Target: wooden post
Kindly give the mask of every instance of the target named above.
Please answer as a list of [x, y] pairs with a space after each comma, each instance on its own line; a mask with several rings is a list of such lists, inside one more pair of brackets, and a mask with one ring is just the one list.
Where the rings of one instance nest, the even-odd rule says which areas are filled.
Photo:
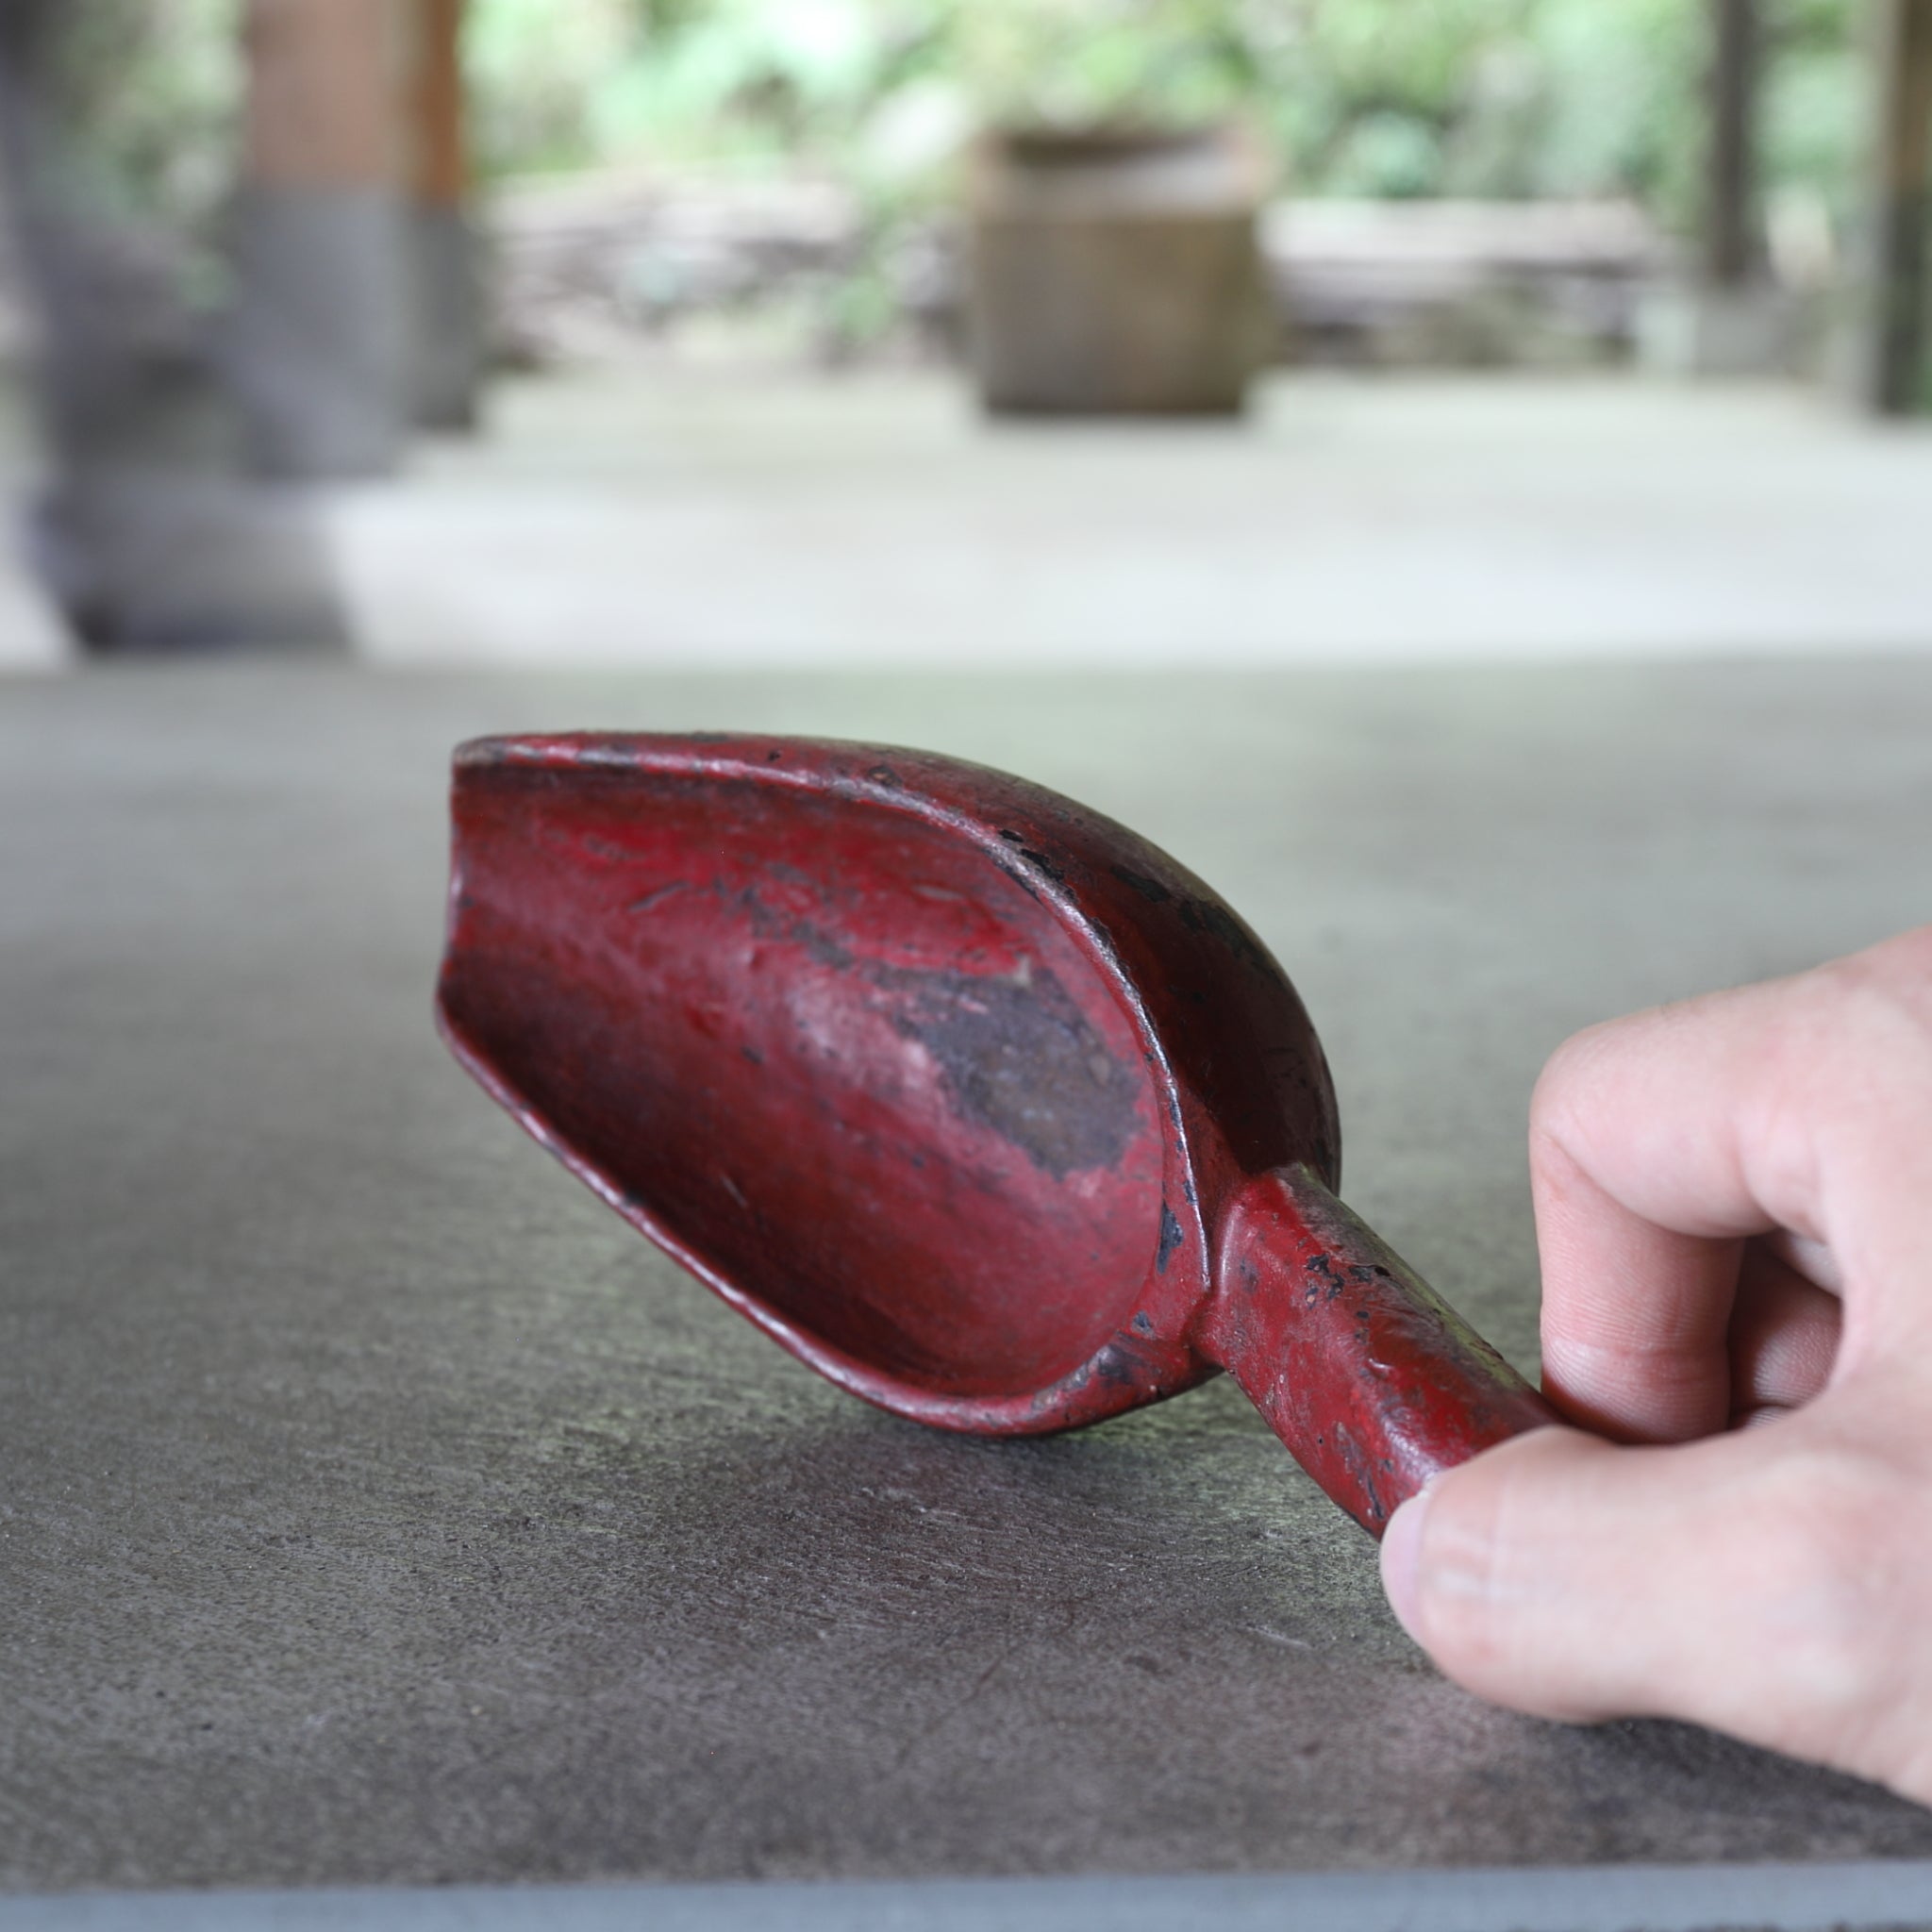
[[404, 108], [415, 308], [413, 413], [424, 426], [450, 429], [474, 427], [484, 356], [484, 335], [478, 252], [469, 215], [470, 180], [461, 51], [464, 0], [408, 0], [409, 79]]
[[1740, 290], [1757, 278], [1760, 256], [1755, 180], [1757, 101], [1760, 40], [1757, 0], [1709, 0], [1711, 59], [1708, 88], [1709, 139], [1703, 229], [1703, 270], [1707, 285], [1716, 289]]
[[244, 116], [244, 173], [250, 184], [326, 190], [388, 188], [395, 175], [395, 145], [391, 114], [392, 48], [389, 0], [249, 0], [242, 26], [249, 71]]
[[243, 25], [248, 71], [242, 196], [237, 243], [239, 379], [247, 401], [256, 461], [268, 474], [298, 478], [382, 475], [395, 465], [402, 440], [411, 320], [398, 172], [395, 0], [248, 0]]
[[1867, 282], [1866, 340], [1858, 378], [1864, 405], [1879, 414], [1906, 414], [1932, 403], [1932, 376], [1927, 370], [1927, 315], [1928, 172], [1932, 172], [1932, 0], [1870, 0], [1872, 62], [1875, 84], [1875, 126], [1866, 223]]
[[425, 206], [461, 208], [467, 199], [469, 184], [464, 81], [460, 60], [464, 0], [416, 0], [416, 58], [414, 65], [412, 187], [417, 200]]

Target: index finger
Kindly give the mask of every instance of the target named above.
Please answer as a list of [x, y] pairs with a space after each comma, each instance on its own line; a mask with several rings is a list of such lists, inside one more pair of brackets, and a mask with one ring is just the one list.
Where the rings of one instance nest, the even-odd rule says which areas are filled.
[[1532, 1107], [1531, 1168], [1544, 1274], [1544, 1358], [1550, 1393], [1576, 1416], [1610, 1432], [1668, 1441], [1724, 1427], [1729, 1407], [1727, 1332], [1742, 1240], [1775, 1228], [1795, 1237], [1808, 1274], [1840, 1275], [1847, 1320], [1831, 1375], [1840, 1382], [1876, 1349], [1932, 1346], [1932, 1307], [1924, 1257], [1932, 1251], [1932, 926], [1791, 978], [1736, 989], [1588, 1030], [1566, 1044], [1546, 1068]]
[[1724, 1428], [1731, 1412], [1728, 1331], [1744, 1239], [1805, 1218], [1810, 1191], [1789, 1168], [1769, 1182], [1752, 1158], [1776, 1013], [1790, 982], [1720, 993], [1591, 1028], [1566, 1043], [1546, 1067], [1532, 1102], [1530, 1162], [1542, 1278], [1545, 1387], [1572, 1415], [1603, 1432], [1651, 1441], [1684, 1440]]

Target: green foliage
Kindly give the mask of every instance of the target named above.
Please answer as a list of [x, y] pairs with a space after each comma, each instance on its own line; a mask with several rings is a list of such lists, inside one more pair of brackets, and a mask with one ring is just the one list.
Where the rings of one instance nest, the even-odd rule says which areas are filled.
[[[637, 56], [641, 39], [651, 39], [648, 14], [623, 0], [498, 0], [472, 1], [467, 21], [465, 61], [475, 111], [476, 151], [480, 164], [491, 173], [523, 173], [583, 165], [609, 158], [597, 123], [599, 105], [609, 96], [612, 75]], [[655, 144], [641, 125], [629, 144]]]
[[[481, 162], [496, 175], [614, 163], [807, 164], [841, 175], [891, 205], [937, 192], [958, 140], [983, 121], [1198, 120], [1239, 112], [1267, 132], [1290, 187], [1313, 194], [1637, 195], [1679, 224], [1692, 213], [1702, 126], [1703, 0], [470, 0], [467, 44]], [[105, 196], [117, 207], [191, 225], [206, 221], [232, 176], [241, 0], [88, 0], [65, 8], [64, 105]], [[1853, 169], [1860, 92], [1851, 0], [1762, 0], [1772, 48], [1764, 104], [1764, 174], [1773, 188], [1804, 188], [1840, 205]]]
[[[942, 160], [967, 129], [987, 120], [1074, 122], [1111, 119], [1191, 121], [1238, 112], [1270, 135], [1286, 182], [1301, 192], [1374, 195], [1636, 195], [1677, 224], [1692, 213], [1701, 139], [1705, 10], [1699, 0], [473, 0], [472, 53], [487, 160], [505, 173], [608, 161], [806, 162], [845, 175], [888, 199], [919, 198], [943, 180]], [[1850, 169], [1858, 102], [1850, 0], [1765, 0], [1773, 53], [1764, 111], [1767, 179], [1840, 199]]]
[[[1700, 92], [1707, 14], [1703, 0], [469, 0], [467, 48], [479, 161], [493, 175], [629, 163], [818, 169], [859, 189], [874, 233], [889, 240], [897, 215], [949, 192], [949, 161], [974, 127], [991, 121], [1194, 121], [1238, 113], [1264, 131], [1293, 192], [1378, 196], [1636, 196], [1674, 226], [1694, 218], [1705, 115]], [[241, 0], [59, 0], [64, 40], [56, 106], [73, 129], [82, 189], [110, 211], [206, 237], [234, 179]], [[1765, 185], [1842, 216], [1855, 173], [1861, 82], [1851, 0], [1762, 0], [1770, 43], [1761, 138]]]
[[233, 187], [242, 84], [240, 46], [241, 0], [91, 0], [59, 12], [43, 103], [68, 136], [62, 150], [78, 190], [109, 215], [134, 222], [155, 221], [204, 237]]

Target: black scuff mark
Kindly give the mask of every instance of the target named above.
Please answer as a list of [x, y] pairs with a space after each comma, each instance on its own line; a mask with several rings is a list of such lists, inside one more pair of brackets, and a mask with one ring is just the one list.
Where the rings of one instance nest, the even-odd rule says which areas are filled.
[[1317, 1253], [1307, 1259], [1303, 1267], [1309, 1279], [1303, 1295], [1304, 1307], [1312, 1307], [1323, 1302], [1332, 1303], [1343, 1293], [1346, 1284], [1338, 1273], [1332, 1257], [1324, 1253]]
[[[1387, 1271], [1363, 1263], [1350, 1262], [1339, 1267], [1331, 1254], [1320, 1253], [1308, 1257], [1304, 1264], [1305, 1273], [1313, 1279], [1304, 1294], [1304, 1306], [1312, 1307], [1318, 1298], [1331, 1303], [1341, 1297], [1351, 1285], [1359, 1287], [1374, 1280], [1377, 1275], [1387, 1276]], [[1366, 1323], [1372, 1318], [1365, 1303], [1354, 1312], [1357, 1323]]]
[[1179, 908], [1180, 921], [1189, 930], [1209, 934], [1244, 962], [1263, 972], [1274, 971], [1273, 963], [1266, 952], [1228, 908], [1219, 904], [1204, 900], [1183, 901]]
[[1149, 1365], [1125, 1337], [1118, 1337], [1102, 1347], [1085, 1367], [1081, 1379], [1085, 1381], [1097, 1380], [1103, 1387], [1141, 1393], [1146, 1392], [1150, 1380]]
[[1161, 1210], [1161, 1221], [1157, 1258], [1157, 1273], [1163, 1274], [1173, 1254], [1182, 1241], [1183, 1234], [1180, 1224], [1163, 1200]]
[[[747, 887], [738, 894], [755, 933], [794, 944], [824, 968], [858, 976], [892, 997], [889, 1022], [902, 1036], [918, 1041], [934, 1058], [957, 1111], [996, 1133], [1058, 1181], [1076, 1171], [1115, 1167], [1143, 1130], [1140, 1110], [1141, 1069], [1115, 1056], [1054, 973], [1031, 962], [1011, 976], [891, 966], [858, 955], [842, 937], [813, 920], [790, 916]], [[1035, 898], [1040, 895], [1016, 867], [1008, 874]]]
[[579, 847], [588, 857], [622, 863], [635, 863], [641, 855], [631, 847], [591, 833], [584, 833], [578, 841]]
[[848, 947], [810, 921], [799, 920], [790, 929], [788, 937], [819, 963], [839, 971], [851, 970], [856, 963], [856, 957]]
[[1031, 898], [1039, 902], [1041, 896], [1031, 876], [1025, 869], [1015, 865], [995, 861], [998, 870], [1015, 883]]
[[798, 946], [819, 964], [837, 971], [849, 971], [858, 964], [857, 955], [836, 936], [810, 919], [795, 918], [764, 903], [755, 887], [745, 887], [737, 895], [754, 933], [764, 939], [782, 939]]
[[632, 913], [639, 913], [650, 911], [666, 899], [691, 889], [690, 881], [674, 881], [651, 891], [633, 900], [626, 906], [625, 910]]
[[1027, 842], [1027, 836], [1010, 828], [998, 828], [998, 836], [1014, 849], [1017, 855], [1027, 861], [1030, 866], [1057, 884], [1064, 885], [1066, 875], [1064, 864]]
[[1387, 1522], [1388, 1511], [1376, 1482], [1376, 1472], [1368, 1454], [1347, 1428], [1338, 1425], [1335, 1431], [1335, 1444], [1339, 1458], [1349, 1474], [1354, 1478], [1365, 1500], [1364, 1514], [1371, 1527]]
[[1034, 967], [1024, 978], [869, 966], [861, 968], [869, 979], [904, 996], [891, 1023], [904, 1037], [917, 1041], [936, 1059], [958, 1110], [1020, 1149], [1032, 1163], [1060, 1180], [1076, 1170], [1116, 1167], [1141, 1131], [1139, 1070], [1116, 1058], [1050, 970]]
[[1124, 866], [1115, 865], [1110, 870], [1114, 877], [1152, 903], [1160, 904], [1169, 902], [1174, 895], [1158, 881], [1139, 874]]

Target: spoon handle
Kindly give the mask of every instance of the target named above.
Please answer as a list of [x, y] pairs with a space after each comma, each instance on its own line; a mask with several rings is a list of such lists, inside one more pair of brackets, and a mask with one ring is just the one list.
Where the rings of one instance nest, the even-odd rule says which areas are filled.
[[1528, 1383], [1304, 1165], [1257, 1175], [1236, 1197], [1222, 1222], [1216, 1264], [1216, 1284], [1196, 1345], [1229, 1371], [1299, 1462], [1328, 1494], [1378, 1540], [1396, 1507], [1435, 1475], [1507, 1438], [1560, 1420]]

